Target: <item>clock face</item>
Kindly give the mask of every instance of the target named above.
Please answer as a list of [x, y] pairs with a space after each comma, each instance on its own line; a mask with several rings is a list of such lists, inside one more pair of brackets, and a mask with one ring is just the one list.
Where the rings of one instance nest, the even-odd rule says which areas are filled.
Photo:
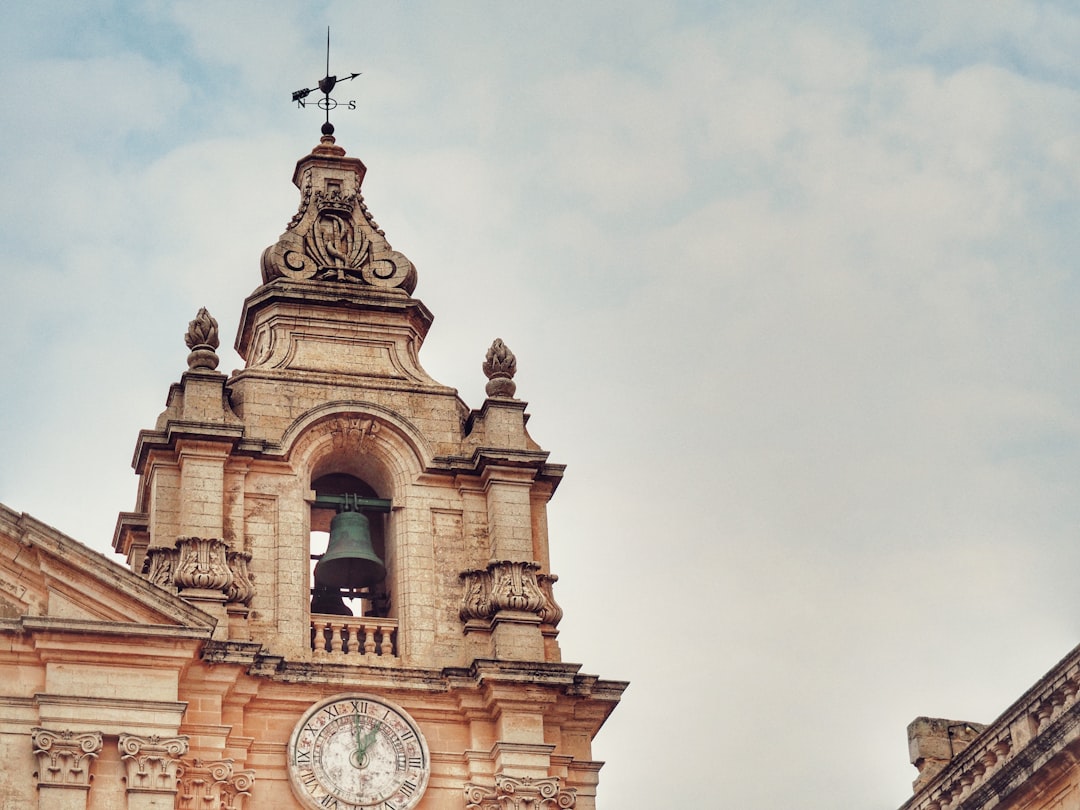
[[370, 695], [350, 694], [324, 700], [311, 707], [300, 720], [292, 734], [289, 745], [289, 774], [294, 791], [307, 806], [321, 810], [361, 810], [372, 807], [381, 810], [408, 810], [418, 803], [426, 788], [430, 769], [428, 749], [420, 730], [408, 714], [393, 704]]

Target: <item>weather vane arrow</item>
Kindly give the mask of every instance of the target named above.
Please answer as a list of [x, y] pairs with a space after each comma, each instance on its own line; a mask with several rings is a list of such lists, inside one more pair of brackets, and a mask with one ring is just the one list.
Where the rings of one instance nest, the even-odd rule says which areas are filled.
[[[340, 78], [329, 73], [330, 29], [328, 26], [327, 38], [326, 75], [313, 87], [292, 92], [292, 101], [296, 102], [299, 108], [304, 108], [308, 104], [305, 100], [309, 94], [317, 90], [323, 93], [324, 97], [317, 102], [316, 106], [325, 111], [326, 120], [322, 128], [323, 135], [333, 135], [334, 128], [329, 119], [329, 111], [339, 106], [339, 102], [332, 98], [330, 94], [339, 82], [348, 81], [360, 76], [361, 72], [355, 72]], [[356, 109], [355, 101], [347, 102], [349, 109]]]

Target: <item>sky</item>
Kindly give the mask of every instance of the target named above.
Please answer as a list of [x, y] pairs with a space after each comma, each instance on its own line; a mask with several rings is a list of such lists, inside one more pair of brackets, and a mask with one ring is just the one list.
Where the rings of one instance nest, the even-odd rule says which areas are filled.
[[1080, 9], [1068, 2], [445, 2], [40, 2], [9, 7], [0, 31], [0, 72], [8, 95], [0, 131], [0, 236], [4, 244], [0, 327], [0, 500], [108, 553], [117, 512], [134, 508], [136, 477], [129, 466], [138, 430], [151, 427], [186, 365], [186, 324], [203, 305], [221, 322], [223, 371], [243, 366], [231, 348], [243, 300], [260, 282], [258, 258], [297, 209], [292, 166], [317, 143], [321, 115], [289, 100], [324, 75], [326, 25], [332, 26], [331, 73], [363, 72], [334, 95], [357, 106], [334, 114], [339, 144], [368, 165], [364, 198], [392, 245], [418, 266], [417, 295], [437, 316], [420, 361], [474, 408], [483, 404], [483, 353], [498, 336], [518, 355], [518, 397], [529, 401], [530, 433], [568, 472], [548, 509], [563, 657], [602, 677], [632, 683], [596, 741], [600, 810], [674, 806], [767, 809], [897, 808], [911, 793], [905, 726], [920, 714], [989, 723], [1080, 640], [1080, 228]]

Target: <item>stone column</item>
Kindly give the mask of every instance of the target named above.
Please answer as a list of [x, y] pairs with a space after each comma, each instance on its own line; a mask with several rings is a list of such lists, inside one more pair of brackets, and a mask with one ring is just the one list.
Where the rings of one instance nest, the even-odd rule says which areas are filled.
[[119, 738], [119, 749], [126, 769], [127, 810], [174, 810], [177, 798], [181, 760], [188, 749], [188, 736], [165, 738], [154, 736], [143, 737], [130, 734], [121, 734]]
[[37, 759], [37, 779], [39, 795], [38, 807], [42, 810], [86, 810], [91, 779], [90, 767], [100, 752], [103, 744], [102, 733], [98, 731], [86, 732], [54, 731], [36, 727], [31, 729], [34, 755]]

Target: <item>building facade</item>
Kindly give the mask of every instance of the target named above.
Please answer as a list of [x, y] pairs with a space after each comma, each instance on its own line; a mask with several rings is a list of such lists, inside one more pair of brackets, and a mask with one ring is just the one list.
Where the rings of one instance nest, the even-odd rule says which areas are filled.
[[418, 274], [372, 219], [360, 190], [366, 169], [327, 134], [294, 170], [301, 204], [281, 237], [262, 254], [262, 283], [246, 298], [235, 343], [245, 367], [229, 376], [217, 371], [218, 325], [202, 310], [187, 329], [188, 364], [153, 428], [140, 432], [133, 461], [138, 478], [136, 507], [119, 516], [113, 544], [127, 565], [118, 565], [32, 518], [0, 507], [0, 738], [0, 808], [317, 808], [403, 810], [594, 808], [600, 763], [592, 760], [592, 741], [627, 684], [583, 674], [579, 665], [562, 662], [557, 637], [561, 617], [548, 550], [546, 507], [564, 472], [526, 432], [526, 403], [515, 397], [516, 358], [497, 340], [483, 362], [488, 397], [475, 411], [423, 370], [418, 355], [433, 316], [413, 294]]
[[914, 783], [914, 794], [900, 810], [1077, 810], [1080, 806], [1080, 661], [1080, 647], [1076, 648], [993, 722], [987, 725], [920, 716], [908, 726], [909, 756], [919, 773]]

